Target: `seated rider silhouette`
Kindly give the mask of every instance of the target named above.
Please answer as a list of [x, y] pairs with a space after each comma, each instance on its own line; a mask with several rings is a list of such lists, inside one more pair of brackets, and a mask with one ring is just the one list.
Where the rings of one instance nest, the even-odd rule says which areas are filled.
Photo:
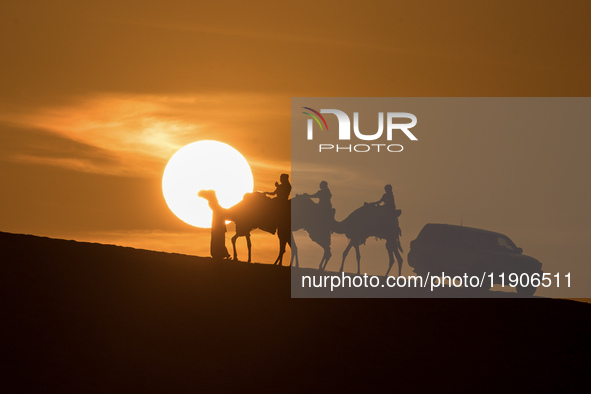
[[275, 195], [276, 197], [275, 199], [279, 201], [288, 201], [291, 191], [292, 187], [289, 181], [289, 174], [281, 174], [280, 179], [280, 183], [275, 182], [276, 189], [272, 192], [265, 192], [266, 195]]
[[[289, 181], [289, 174], [280, 174], [280, 182], [275, 182], [276, 189], [272, 192], [265, 192], [264, 195], [273, 195], [277, 196], [273, 199], [274, 209], [280, 221], [287, 221], [291, 219], [290, 203], [289, 199], [292, 187]], [[268, 231], [274, 231], [275, 224], [270, 222], [262, 228]]]
[[334, 218], [335, 211], [332, 207], [331, 200], [332, 195], [328, 187], [328, 183], [326, 181], [322, 181], [319, 186], [320, 189], [314, 194], [310, 195], [306, 193], [303, 195], [312, 198], [318, 198], [318, 206], [326, 219], [330, 220], [330, 219]]
[[398, 228], [400, 236], [402, 234], [401, 230], [398, 224], [398, 216], [400, 216], [401, 211], [397, 210], [391, 185], [387, 184], [384, 188], [385, 192], [379, 201], [374, 202], [370, 203], [365, 203], [365, 205], [373, 205], [382, 207], [384, 214], [391, 218]]

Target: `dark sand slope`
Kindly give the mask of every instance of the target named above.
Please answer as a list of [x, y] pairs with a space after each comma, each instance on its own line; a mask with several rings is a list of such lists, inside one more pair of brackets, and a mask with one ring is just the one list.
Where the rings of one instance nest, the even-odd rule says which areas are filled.
[[475, 390], [513, 392], [518, 388], [530, 391], [567, 390], [588, 391], [591, 353], [591, 304], [549, 299], [484, 299], [476, 300], [390, 299], [299, 300], [290, 298], [290, 269], [266, 265], [212, 261], [212, 259], [29, 236], [0, 233], [0, 284], [1, 314], [0, 351], [3, 363], [0, 392], [176, 392], [221, 391], [245, 389], [261, 391], [378, 390], [392, 392], [408, 389], [463, 392]]

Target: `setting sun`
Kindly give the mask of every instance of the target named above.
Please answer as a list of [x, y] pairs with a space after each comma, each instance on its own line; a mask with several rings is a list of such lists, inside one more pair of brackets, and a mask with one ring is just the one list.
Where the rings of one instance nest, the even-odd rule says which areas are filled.
[[170, 209], [178, 218], [195, 227], [210, 228], [212, 219], [212, 213], [205, 199], [198, 197], [197, 192], [201, 190], [211, 189], [216, 191], [221, 207], [228, 208], [242, 200], [244, 194], [253, 190], [253, 176], [248, 162], [237, 150], [222, 142], [208, 140], [195, 142], [185, 146], [176, 152], [169, 161], [164, 172], [162, 183], [164, 197]]

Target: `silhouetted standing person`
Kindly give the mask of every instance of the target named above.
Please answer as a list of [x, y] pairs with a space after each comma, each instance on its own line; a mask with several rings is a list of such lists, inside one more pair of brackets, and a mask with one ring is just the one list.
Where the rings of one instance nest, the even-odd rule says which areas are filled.
[[219, 203], [216, 194], [214, 190], [199, 190], [198, 196], [206, 199], [212, 212], [211, 238], [210, 251], [212, 258], [217, 259], [222, 259], [230, 257], [227, 249], [225, 245], [225, 235], [226, 231], [225, 216], [224, 214], [225, 210]]

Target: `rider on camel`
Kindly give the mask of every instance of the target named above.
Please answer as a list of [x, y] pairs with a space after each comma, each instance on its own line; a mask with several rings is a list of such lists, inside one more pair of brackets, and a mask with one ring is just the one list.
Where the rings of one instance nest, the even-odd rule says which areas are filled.
[[398, 217], [402, 211], [398, 210], [397, 211], [391, 184], [387, 184], [384, 188], [385, 192], [379, 201], [374, 202], [370, 203], [366, 203], [366, 205], [372, 205], [382, 207], [384, 214], [390, 217], [393, 223], [398, 227], [400, 235], [402, 235], [402, 233], [398, 223]]
[[[266, 192], [263, 194], [270, 196], [274, 195], [276, 196], [273, 200], [274, 205], [276, 214], [279, 218], [280, 221], [287, 221], [291, 219], [290, 201], [289, 199], [292, 187], [289, 181], [289, 175], [284, 173], [280, 175], [280, 182], [275, 182], [276, 189], [272, 192]], [[270, 232], [274, 226], [274, 225], [270, 223], [262, 228]]]
[[326, 219], [326, 223], [329, 224], [334, 218], [335, 211], [332, 207], [331, 199], [332, 195], [328, 187], [328, 183], [326, 181], [322, 181], [319, 186], [320, 189], [313, 195], [305, 194], [304, 195], [310, 198], [318, 198], [318, 206], [320, 209], [321, 215]]
[[272, 192], [265, 192], [266, 195], [275, 195], [277, 200], [282, 201], [288, 201], [291, 191], [291, 185], [289, 181], [289, 174], [281, 174], [280, 179], [280, 183], [275, 182], [276, 189]]

